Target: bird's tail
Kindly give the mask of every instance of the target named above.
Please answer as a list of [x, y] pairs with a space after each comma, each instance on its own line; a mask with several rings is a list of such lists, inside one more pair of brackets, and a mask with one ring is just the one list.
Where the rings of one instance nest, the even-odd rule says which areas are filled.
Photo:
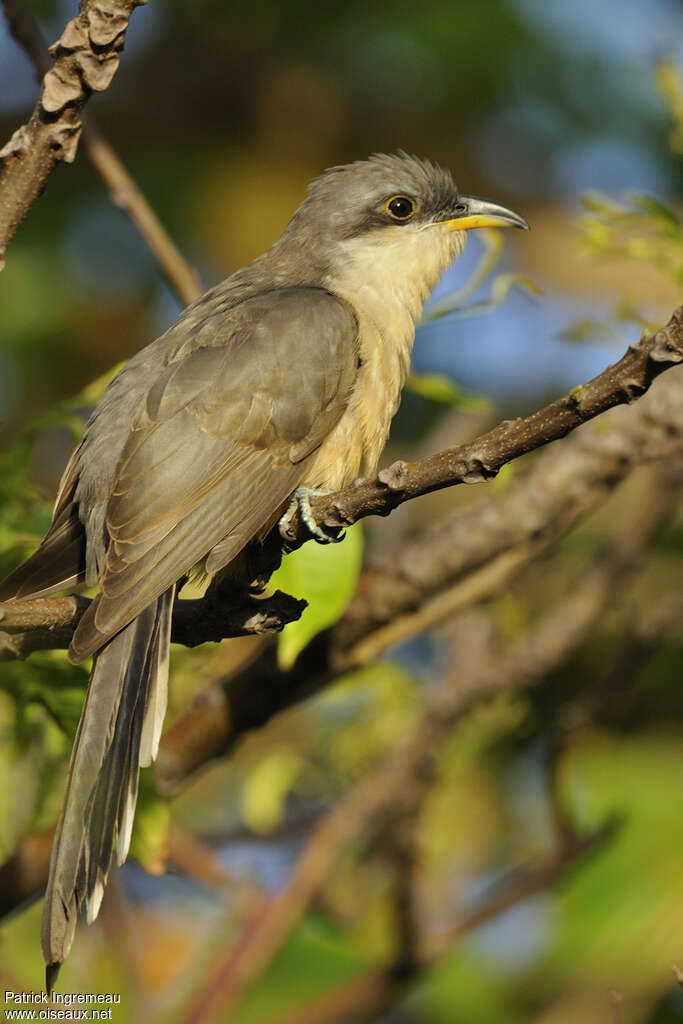
[[85, 902], [89, 924], [98, 914], [105, 883], [116, 846], [117, 862], [122, 865], [128, 853], [137, 794], [139, 770], [156, 756], [166, 705], [171, 618], [174, 591], [172, 587], [120, 632], [95, 655], [87, 693], [71, 757], [64, 799], [53, 847], [43, 915], [42, 946], [47, 968], [47, 986], [50, 990], [73, 942], [78, 909]]

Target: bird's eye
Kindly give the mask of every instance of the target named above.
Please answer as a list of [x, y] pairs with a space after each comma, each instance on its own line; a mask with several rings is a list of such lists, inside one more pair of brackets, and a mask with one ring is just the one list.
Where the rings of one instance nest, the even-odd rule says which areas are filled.
[[459, 213], [463, 213], [467, 212], [468, 207], [465, 203], [461, 202], [455, 205], [455, 212]]
[[406, 221], [412, 217], [415, 211], [415, 203], [411, 198], [401, 195], [390, 198], [385, 204], [385, 210], [393, 219], [401, 222]]

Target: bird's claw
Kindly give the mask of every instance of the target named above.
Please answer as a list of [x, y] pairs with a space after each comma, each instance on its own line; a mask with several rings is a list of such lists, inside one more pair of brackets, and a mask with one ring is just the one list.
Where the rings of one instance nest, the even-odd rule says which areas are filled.
[[281, 537], [286, 541], [292, 540], [289, 530], [290, 524], [297, 509], [312, 538], [321, 544], [338, 543], [344, 539], [345, 531], [335, 526], [327, 527], [316, 522], [311, 510], [310, 501], [311, 497], [326, 495], [333, 492], [325, 489], [319, 489], [300, 486], [294, 492], [289, 506], [279, 521], [278, 527]]

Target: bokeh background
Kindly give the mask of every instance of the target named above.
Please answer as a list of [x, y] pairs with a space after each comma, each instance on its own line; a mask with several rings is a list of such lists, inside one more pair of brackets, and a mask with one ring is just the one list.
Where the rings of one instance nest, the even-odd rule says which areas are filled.
[[[110, 89], [88, 106], [207, 287], [226, 276], [275, 240], [304, 193], [306, 182], [327, 166], [400, 147], [450, 166], [462, 190], [504, 202], [527, 216], [533, 231], [509, 237], [484, 283], [475, 274], [497, 242], [471, 236], [464, 256], [441, 283], [437, 299], [464, 288], [460, 312], [425, 323], [417, 333], [415, 372], [454, 380], [450, 404], [409, 391], [397, 417], [387, 458], [432, 452], [585, 381], [616, 358], [644, 325], [663, 323], [680, 300], [683, 266], [680, 229], [681, 147], [673, 136], [672, 68], [683, 63], [683, 6], [676, 0], [425, 0], [417, 2], [151, 1], [133, 14], [121, 67]], [[385, 1019], [409, 1022], [636, 1022], [683, 1022], [683, 996], [672, 980], [671, 962], [683, 963], [681, 637], [674, 634], [637, 684], [653, 687], [628, 720], [584, 724], [563, 755], [563, 782], [579, 823], [587, 826], [618, 810], [625, 824], [607, 847], [557, 886], [522, 903], [466, 937]], [[64, 976], [64, 988], [123, 992], [126, 1021], [175, 1021], [208, 962], [240, 930], [236, 908], [244, 889], [281, 887], [315, 819], [403, 735], [454, 640], [447, 627], [436, 636], [415, 640], [358, 678], [281, 717], [168, 803], [148, 783], [146, 868], [131, 864], [117, 875], [102, 923], [81, 932]], [[138, 235], [81, 154], [74, 167], [60, 167], [17, 235], [0, 278], [0, 417], [6, 476], [0, 492], [6, 511], [15, 499], [13, 472], [25, 471], [24, 536], [19, 536], [16, 506], [0, 531], [6, 566], [39, 534], [73, 438], [78, 396], [86, 385], [161, 333], [181, 308]], [[541, 849], [549, 832], [541, 793], [547, 720], [532, 698], [499, 703], [477, 722], [464, 755], [455, 738], [445, 762], [443, 788], [423, 830], [430, 870], [426, 899], [465, 907], [503, 868]], [[85, 676], [56, 654], [0, 668], [2, 791], [0, 795], [0, 860], [24, 837], [54, 819], [69, 740], [61, 726], [75, 718]], [[380, 869], [350, 857], [241, 1009], [229, 1017], [236, 1024], [269, 1024], [298, 1003], [382, 959], [391, 942]], [[28, 115], [38, 95], [34, 72], [3, 23], [0, 27], [0, 137], [4, 141]], [[7, 987], [40, 986], [37, 905], [1, 925], [1, 976]], [[413, 502], [366, 532], [366, 560], [385, 552], [448, 508], [473, 499], [468, 488]], [[222, 884], [205, 885], [183, 872], [162, 875], [168, 821], [210, 846], [226, 871]], [[229, 666], [231, 645], [177, 654], [172, 711], [179, 714], [193, 692]], [[623, 495], [564, 542], [551, 569], [556, 589], [581, 559], [598, 550], [623, 507]], [[652, 550], [648, 595], [675, 586], [683, 532], [674, 517]], [[623, 634], [610, 622], [564, 671], [583, 684], [606, 671]], [[544, 588], [542, 575], [498, 602], [495, 613], [508, 631], [520, 629]], [[47, 39], [57, 38], [74, 5], [32, 2]], [[55, 715], [48, 689], [62, 673], [64, 709]]]

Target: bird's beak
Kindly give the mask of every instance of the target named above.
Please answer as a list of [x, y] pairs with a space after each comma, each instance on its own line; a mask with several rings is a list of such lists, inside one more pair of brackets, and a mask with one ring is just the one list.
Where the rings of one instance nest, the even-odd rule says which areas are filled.
[[529, 231], [529, 225], [525, 218], [513, 211], [503, 206], [490, 201], [474, 197], [461, 196], [458, 200], [457, 208], [458, 212], [455, 216], [441, 222], [452, 230], [464, 231], [476, 228], [493, 227], [517, 227]]

